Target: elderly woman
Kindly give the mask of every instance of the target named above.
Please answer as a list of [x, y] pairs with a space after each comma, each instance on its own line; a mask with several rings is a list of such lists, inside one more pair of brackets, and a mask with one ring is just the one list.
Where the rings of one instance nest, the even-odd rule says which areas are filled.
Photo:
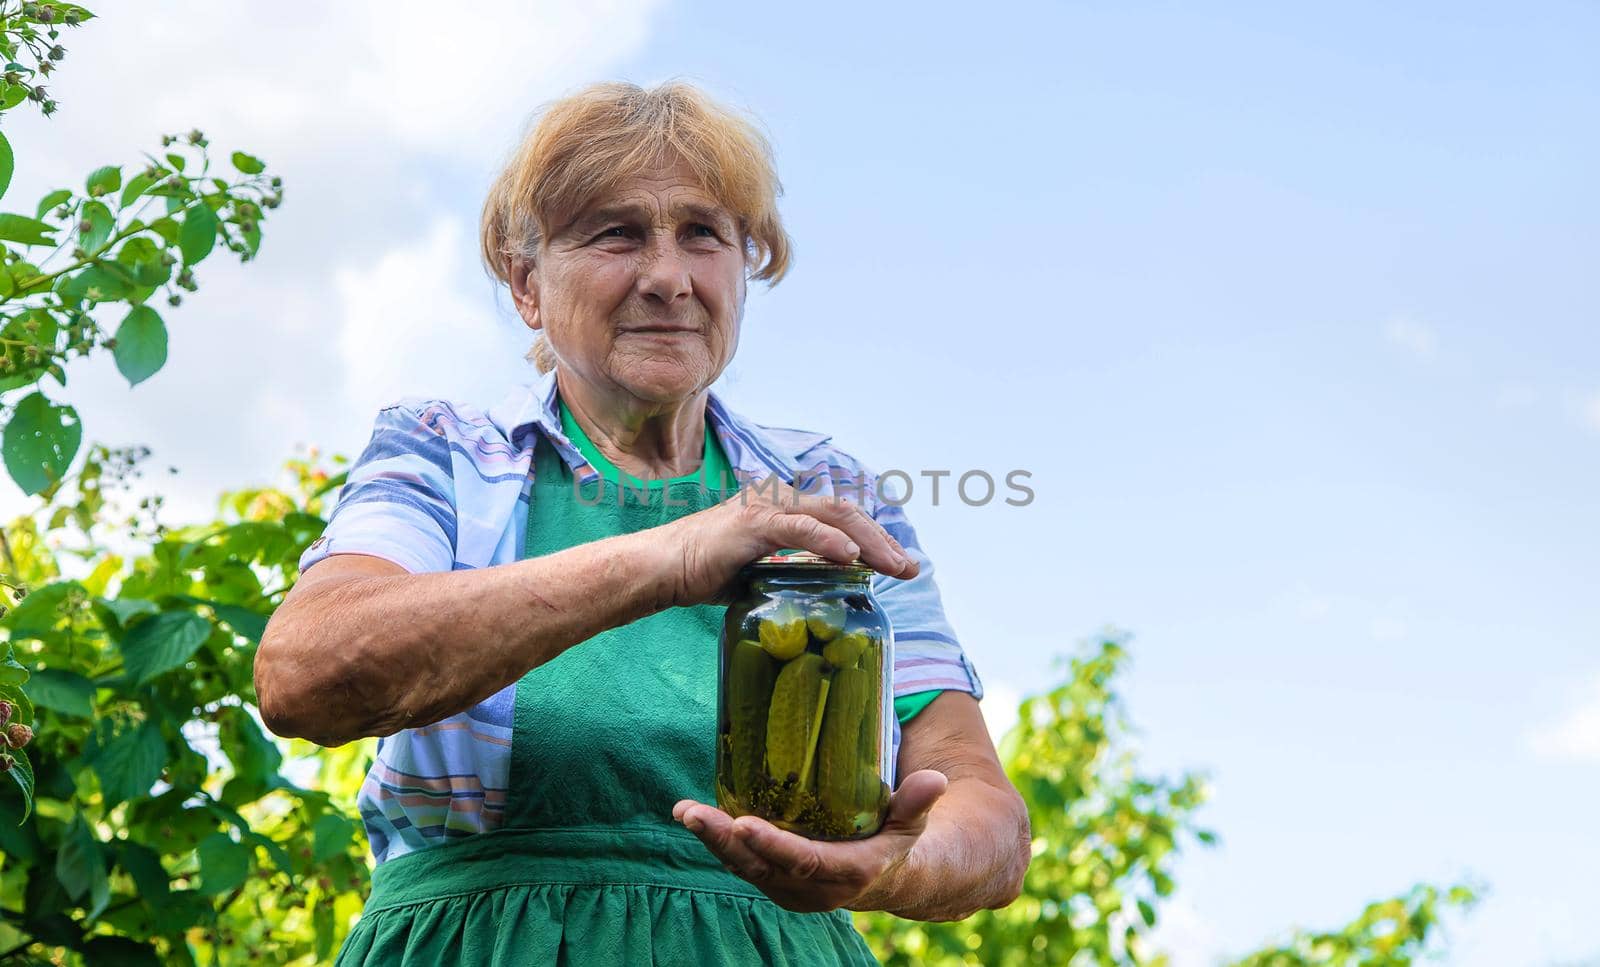
[[[261, 712], [274, 732], [332, 745], [379, 735], [379, 752], [359, 796], [376, 863], [370, 902], [339, 955], [339, 964], [550, 963], [871, 963], [847, 911], [881, 910], [920, 920], [955, 919], [1015, 898], [1029, 857], [1026, 811], [1000, 766], [979, 711], [980, 684], [944, 616], [929, 562], [899, 507], [878, 497], [871, 473], [822, 434], [762, 426], [732, 411], [710, 388], [735, 355], [749, 279], [777, 282], [790, 260], [769, 146], [753, 126], [688, 85], [591, 87], [548, 108], [491, 189], [482, 217], [483, 254], [532, 331], [539, 379], [486, 413], [452, 401], [406, 399], [382, 410], [323, 535], [303, 555], [300, 579], [270, 623], [255, 665]], [[760, 556], [790, 548], [871, 566], [875, 591], [896, 632], [897, 784], [882, 831], [855, 842], [814, 842], [754, 817], [731, 818], [712, 803], [718, 633], [726, 593], [741, 568]]]

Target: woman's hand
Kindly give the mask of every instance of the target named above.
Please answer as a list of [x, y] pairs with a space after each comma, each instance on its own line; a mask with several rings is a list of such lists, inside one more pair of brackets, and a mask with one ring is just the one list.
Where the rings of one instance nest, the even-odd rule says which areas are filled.
[[659, 528], [670, 536], [675, 580], [671, 595], [673, 605], [686, 606], [712, 602], [726, 603], [730, 583], [741, 568], [760, 557], [785, 548], [808, 550], [838, 562], [860, 560], [890, 577], [909, 579], [917, 575], [918, 566], [901, 545], [858, 504], [833, 496], [804, 495], [772, 476], [714, 506]]
[[874, 910], [873, 889], [904, 863], [926, 827], [929, 812], [948, 787], [946, 777], [935, 770], [921, 770], [906, 777], [890, 800], [888, 817], [879, 832], [866, 839], [835, 842], [814, 841], [783, 830], [756, 816], [732, 818], [720, 810], [693, 800], [679, 801], [672, 813], [714, 853], [730, 871], [748, 881], [782, 907], [797, 912], [822, 912], [845, 907]]
[[845, 907], [857, 911], [883, 910], [906, 919], [933, 921], [960, 920], [981, 909], [999, 909], [1019, 896], [1031, 855], [1031, 834], [1026, 806], [1000, 766], [975, 699], [966, 693], [944, 692], [903, 727], [899, 766], [905, 778], [891, 800], [888, 821], [879, 833], [864, 840], [819, 843], [778, 829], [762, 819], [746, 815], [733, 819], [720, 810], [687, 799], [676, 804], [672, 815], [696, 834], [721, 863], [787, 909], [809, 912]]

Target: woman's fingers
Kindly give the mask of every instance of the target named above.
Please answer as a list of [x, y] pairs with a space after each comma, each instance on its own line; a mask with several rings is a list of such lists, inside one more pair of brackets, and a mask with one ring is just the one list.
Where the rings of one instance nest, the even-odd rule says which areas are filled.
[[948, 778], [937, 770], [925, 769], [911, 773], [903, 779], [899, 787], [891, 796], [888, 815], [885, 821], [885, 831], [904, 832], [919, 835], [925, 826], [928, 814], [948, 788]]
[[860, 840], [844, 842], [818, 842], [781, 829], [756, 816], [729, 817], [725, 812], [692, 800], [681, 800], [673, 809], [673, 817], [689, 828], [730, 871], [755, 885], [785, 908], [804, 912], [832, 910], [862, 898], [886, 872], [904, 861], [925, 827], [928, 813], [947, 788], [947, 777], [934, 770], [922, 770], [908, 775], [891, 799], [888, 818], [879, 834]]
[[846, 532], [825, 522], [817, 517], [801, 513], [779, 513], [772, 517], [768, 526], [768, 537], [782, 547], [791, 547], [811, 551], [835, 561], [843, 563], [855, 560], [861, 553], [860, 547]]
[[750, 486], [715, 507], [670, 524], [670, 539], [659, 543], [664, 578], [673, 604], [690, 605], [715, 600], [725, 604], [730, 582], [749, 561], [774, 549], [799, 548], [841, 563], [859, 560], [891, 578], [912, 579], [920, 572], [916, 561], [862, 506], [837, 496], [804, 495], [779, 480]]
[[771, 875], [770, 864], [754, 853], [734, 832], [732, 818], [720, 810], [691, 800], [678, 802], [673, 811], [674, 817], [699, 838], [729, 871], [757, 885]]
[[734, 835], [752, 852], [787, 875], [802, 879], [808, 879], [816, 875], [822, 866], [821, 857], [814, 842], [796, 834], [784, 831], [757, 817], [747, 816], [737, 818], [733, 824]]
[[888, 576], [908, 579], [918, 574], [918, 565], [897, 541], [858, 504], [836, 496], [799, 495], [791, 487], [781, 487], [771, 492], [776, 513], [769, 519], [774, 538], [790, 546], [811, 550], [831, 559], [845, 561], [859, 559]]
[[916, 575], [918, 568], [915, 562], [892, 536], [857, 503], [835, 497], [808, 497], [802, 505], [849, 535], [861, 547], [861, 559], [888, 576], [908, 579]]
[[822, 843], [782, 830], [758, 817], [742, 816], [734, 820], [733, 832], [751, 852], [779, 872], [800, 881], [815, 881], [842, 887], [853, 895], [866, 887], [881, 869], [883, 862], [875, 850], [857, 848], [855, 843]]

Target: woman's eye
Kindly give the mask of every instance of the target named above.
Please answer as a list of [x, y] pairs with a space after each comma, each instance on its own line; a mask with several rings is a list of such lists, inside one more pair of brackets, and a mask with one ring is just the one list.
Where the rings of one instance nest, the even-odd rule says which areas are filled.
[[623, 226], [613, 226], [602, 231], [598, 237], [603, 238], [618, 238], [627, 237], [628, 233], [628, 229]]
[[716, 231], [709, 226], [702, 224], [695, 224], [690, 227], [690, 235], [698, 237], [707, 237], [714, 238], [718, 237]]

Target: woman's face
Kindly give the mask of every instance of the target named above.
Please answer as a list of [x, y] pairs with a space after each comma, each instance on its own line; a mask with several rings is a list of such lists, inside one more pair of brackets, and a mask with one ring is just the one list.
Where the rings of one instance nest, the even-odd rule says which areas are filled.
[[531, 329], [543, 329], [564, 369], [602, 392], [627, 394], [644, 403], [674, 403], [691, 397], [715, 381], [735, 352], [745, 296], [746, 255], [737, 218], [699, 185], [689, 168], [680, 164], [633, 177], [587, 207], [571, 224], [552, 233], [533, 262], [513, 266], [513, 293], [520, 313]]

